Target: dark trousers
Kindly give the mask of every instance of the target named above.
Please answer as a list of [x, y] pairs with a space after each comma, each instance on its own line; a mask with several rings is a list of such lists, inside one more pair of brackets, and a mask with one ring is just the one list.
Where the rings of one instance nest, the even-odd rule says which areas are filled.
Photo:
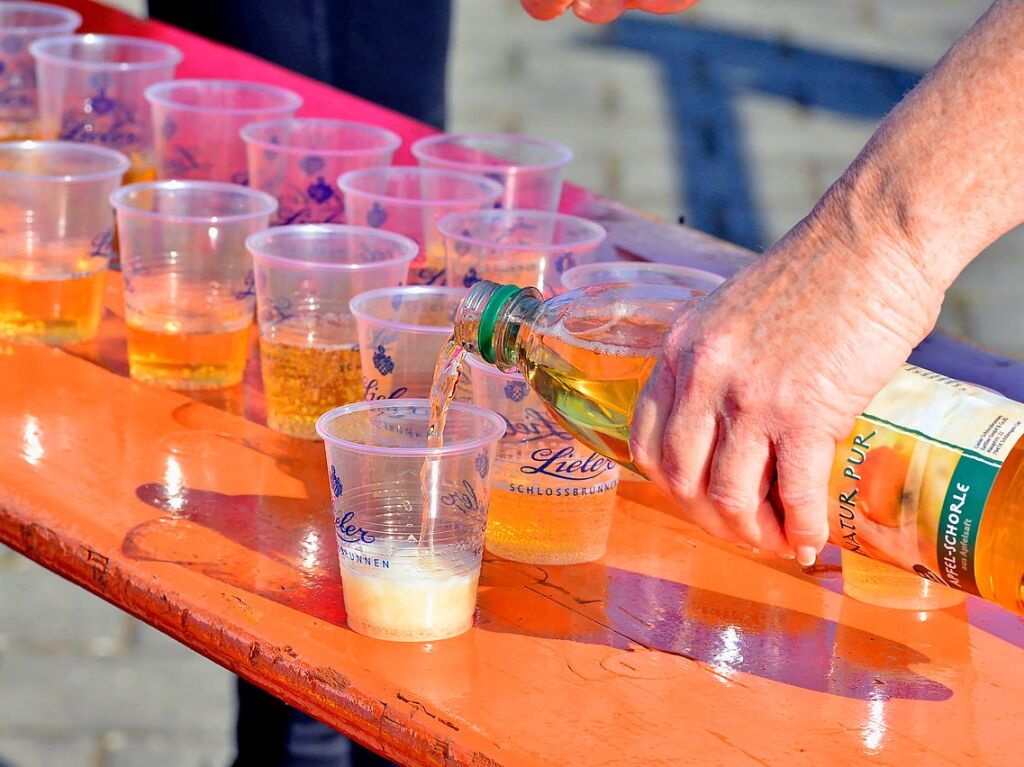
[[[271, 61], [442, 129], [445, 121], [445, 84], [452, 0], [149, 0], [150, 16]], [[243, 680], [238, 680], [237, 757], [233, 767], [385, 767], [391, 763]], [[225, 77], [245, 78], [244, 73], [224, 73]]]
[[[257, 55], [440, 128], [445, 122], [445, 82], [451, 11], [451, 0], [149, 0], [150, 16]], [[240, 72], [226, 77], [246, 78]]]
[[346, 738], [327, 726], [295, 709], [243, 680], [238, 679], [238, 715], [236, 729], [237, 757], [232, 767], [390, 767], [390, 762]]

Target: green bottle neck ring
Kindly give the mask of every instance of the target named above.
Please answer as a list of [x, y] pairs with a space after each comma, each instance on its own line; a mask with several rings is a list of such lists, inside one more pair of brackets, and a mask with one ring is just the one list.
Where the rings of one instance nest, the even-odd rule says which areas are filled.
[[495, 364], [496, 360], [494, 345], [494, 332], [496, 323], [503, 309], [522, 289], [514, 285], [501, 285], [495, 289], [482, 313], [478, 328], [478, 347], [481, 358], [489, 364]]

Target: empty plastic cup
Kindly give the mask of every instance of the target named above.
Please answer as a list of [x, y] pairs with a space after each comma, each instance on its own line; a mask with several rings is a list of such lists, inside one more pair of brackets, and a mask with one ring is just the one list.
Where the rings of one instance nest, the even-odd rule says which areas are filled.
[[0, 141], [41, 138], [38, 122], [37, 91], [35, 63], [29, 51], [29, 45], [37, 39], [72, 34], [81, 23], [81, 16], [72, 10], [49, 4], [33, 2], [0, 2]]
[[0, 143], [0, 297], [0, 339], [58, 344], [88, 339], [95, 335], [101, 315], [104, 278], [111, 252], [113, 222], [107, 197], [119, 184], [130, 163], [124, 155], [113, 150], [65, 142]]
[[176, 47], [156, 41], [126, 36], [89, 34], [49, 38], [36, 41], [29, 47], [35, 60], [38, 82], [41, 132], [43, 137], [98, 144], [119, 150], [129, 156], [132, 164], [126, 183], [156, 178], [150, 110], [142, 93], [147, 86], [171, 78], [183, 55]]
[[593, 561], [605, 555], [611, 525], [621, 467], [574, 439], [556, 420], [519, 373], [504, 373], [469, 356], [475, 404], [500, 414], [508, 426], [499, 444], [492, 475], [486, 546], [489, 552], [514, 561], [542, 565], [561, 565]]
[[562, 287], [567, 291], [595, 284], [620, 283], [646, 283], [670, 285], [688, 288], [710, 294], [726, 279], [714, 273], [689, 267], [661, 263], [618, 261], [584, 264], [566, 270], [561, 276]]
[[151, 105], [159, 175], [165, 179], [205, 179], [244, 184], [248, 183], [246, 152], [240, 133], [243, 127], [252, 122], [290, 118], [303, 102], [293, 91], [274, 86], [241, 81], [205, 79], [171, 81], [150, 86], [145, 91], [145, 97]]
[[536, 287], [549, 297], [562, 290], [561, 274], [570, 268], [597, 259], [597, 249], [606, 236], [605, 230], [598, 224], [578, 217], [544, 211], [487, 210], [455, 213], [445, 217], [437, 224], [447, 255], [448, 284], [467, 288], [484, 279], [497, 282]]
[[504, 188], [499, 205], [506, 208], [557, 210], [566, 168], [572, 159], [572, 152], [568, 147], [552, 142], [527, 136], [499, 133], [448, 133], [422, 138], [412, 145], [411, 150], [421, 166], [479, 174], [500, 182]]
[[453, 403], [449, 414], [442, 448], [426, 448], [431, 403], [425, 399], [363, 402], [328, 412], [317, 422], [317, 431], [325, 441], [345, 608], [349, 626], [358, 633], [381, 639], [421, 642], [438, 640], [464, 633], [473, 623], [488, 504], [490, 475], [496, 444], [506, 427], [498, 415], [469, 404]]
[[349, 310], [349, 303], [356, 294], [383, 287], [401, 285], [417, 252], [417, 244], [402, 236], [363, 227], [324, 224], [276, 227], [251, 235], [246, 244], [253, 258], [260, 337], [261, 366], [269, 427], [294, 436], [316, 440], [316, 419], [326, 411], [364, 399], [356, 323]]
[[351, 310], [357, 322], [365, 400], [429, 397], [435, 368], [445, 342], [452, 336], [455, 316], [466, 290], [433, 286], [410, 286], [371, 291], [357, 296], [351, 301]]
[[230, 386], [242, 381], [255, 302], [255, 278], [245, 242], [249, 235], [266, 227], [277, 203], [270, 195], [241, 186], [214, 182], [170, 181], [135, 184], [117, 190], [109, 197], [117, 214], [122, 269], [125, 282], [125, 310], [130, 375], [139, 381], [179, 389], [209, 389]]
[[280, 204], [273, 223], [281, 225], [304, 223], [345, 223], [345, 212], [343, 198], [336, 182], [342, 173], [363, 168], [390, 165], [395, 152], [401, 144], [401, 138], [390, 130], [348, 121], [304, 118], [255, 123], [245, 126], [240, 133], [246, 147], [250, 185], [276, 196]]
[[482, 177], [461, 173], [412, 167], [395, 166], [354, 171], [344, 174], [338, 182], [346, 201], [349, 223], [379, 228], [405, 235], [416, 241], [420, 247], [420, 253], [410, 270], [409, 284], [445, 284], [445, 262], [444, 247], [437, 229], [437, 221], [453, 212], [492, 208], [502, 191], [499, 183]]

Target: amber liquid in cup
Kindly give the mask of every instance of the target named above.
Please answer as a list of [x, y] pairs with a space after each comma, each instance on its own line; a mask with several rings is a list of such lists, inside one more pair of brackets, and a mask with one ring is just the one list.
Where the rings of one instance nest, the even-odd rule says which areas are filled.
[[273, 333], [261, 335], [260, 344], [262, 373], [269, 426], [281, 432], [305, 439], [318, 439], [315, 428], [317, 418], [333, 408], [357, 402], [363, 398], [359, 349], [355, 343], [328, 344], [308, 342], [309, 326], [303, 321], [300, 327], [289, 328], [287, 322], [273, 327]]
[[214, 389], [235, 385], [241, 382], [246, 362], [251, 321], [247, 320], [240, 326], [226, 329], [221, 325], [207, 329], [203, 327], [178, 327], [174, 322], [144, 323], [135, 318], [127, 323], [130, 375], [137, 380], [161, 386], [186, 390]]
[[106, 258], [81, 259], [75, 268], [80, 270], [65, 275], [41, 272], [33, 266], [33, 261], [0, 262], [0, 338], [14, 341], [53, 344], [62, 344], [85, 340], [96, 334], [101, 314], [106, 266]]

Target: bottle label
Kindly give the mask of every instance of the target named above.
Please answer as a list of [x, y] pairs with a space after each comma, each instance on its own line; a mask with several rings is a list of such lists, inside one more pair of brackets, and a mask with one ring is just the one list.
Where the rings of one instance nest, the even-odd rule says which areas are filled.
[[830, 481], [830, 538], [845, 548], [970, 593], [979, 594], [975, 571], [976, 544], [983, 511], [1001, 466], [1019, 438], [1024, 437], [1024, 405], [977, 387], [907, 364], [858, 418], [853, 432], [838, 445]]

